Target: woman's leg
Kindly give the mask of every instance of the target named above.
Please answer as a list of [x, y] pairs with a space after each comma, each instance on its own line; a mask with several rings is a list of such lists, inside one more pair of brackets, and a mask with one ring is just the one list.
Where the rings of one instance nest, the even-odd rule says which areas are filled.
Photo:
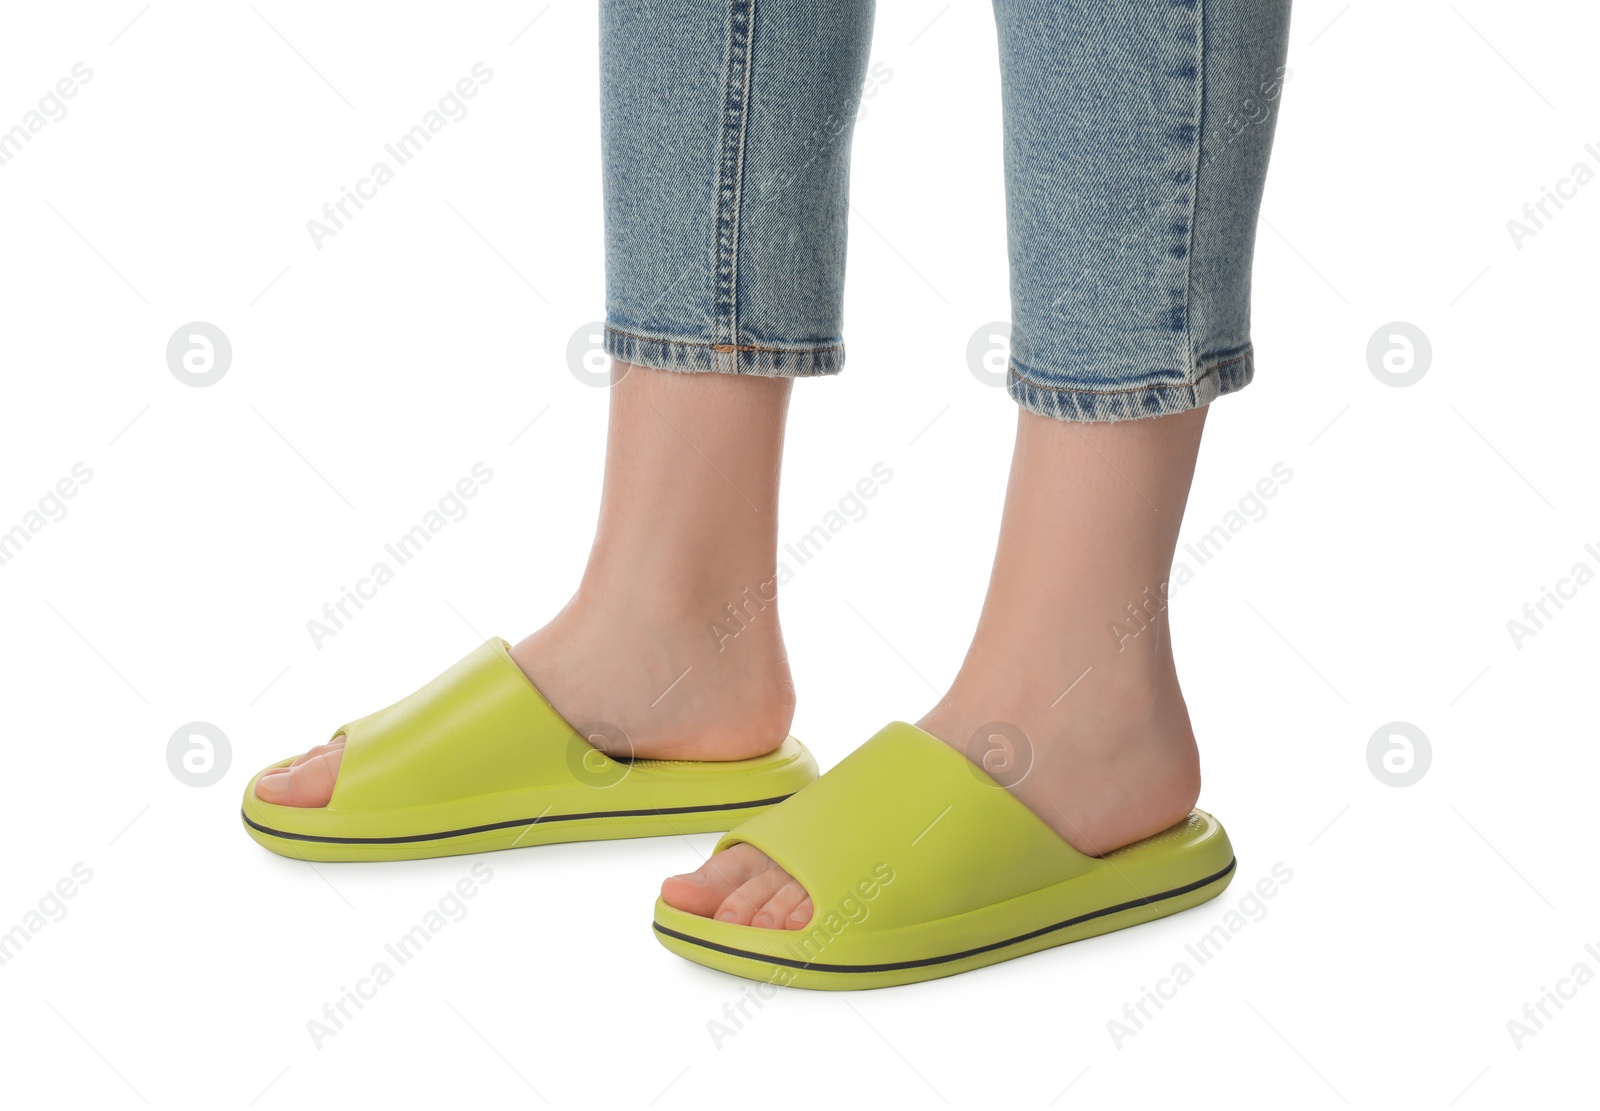
[[[601, 5], [602, 107], [605, 184], [608, 349], [615, 358], [602, 509], [588, 566], [572, 602], [550, 623], [512, 648], [512, 656], [567, 721], [614, 726], [590, 738], [602, 748], [626, 747], [630, 756], [736, 760], [772, 750], [786, 737], [795, 701], [774, 602], [778, 479], [790, 377], [836, 373], [842, 365], [841, 315], [850, 138], [866, 66], [873, 5], [849, 0], [606, 0]], [[311, 807], [326, 806], [337, 778], [343, 741], [337, 739], [256, 785], [266, 802]], [[745, 615], [736, 641], [717, 635], [731, 606]]]
[[[945, 697], [918, 724], [981, 765], [1078, 851], [1099, 856], [1181, 821], [1199, 796], [1199, 764], [1168, 637], [1167, 582], [1201, 436], [1206, 403], [1250, 381], [1249, 265], [1287, 38], [1288, 0], [1187, 1], [1158, 6], [1122, 0], [1071, 6], [1041, 0], [997, 0], [1004, 86], [1013, 312], [1011, 392], [1022, 408], [997, 555], [983, 613], [966, 660]], [[678, 909], [759, 926], [799, 928], [813, 909], [803, 888], [753, 846], [737, 844], [691, 875], [667, 880], [662, 896]]]

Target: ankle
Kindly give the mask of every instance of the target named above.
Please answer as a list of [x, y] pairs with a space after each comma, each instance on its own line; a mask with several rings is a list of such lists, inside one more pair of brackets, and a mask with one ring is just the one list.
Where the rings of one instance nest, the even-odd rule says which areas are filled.
[[604, 722], [626, 734], [637, 757], [716, 760], [747, 759], [773, 751], [787, 737], [795, 709], [795, 694], [773, 599], [760, 611], [751, 606], [738, 624], [728, 615], [727, 605], [676, 595], [676, 605], [632, 604], [632, 599], [602, 592], [580, 593], [554, 620], [511, 649], [513, 658], [568, 722]]
[[670, 560], [657, 550], [646, 562], [612, 566], [592, 560], [567, 608], [584, 613], [589, 619], [644, 621], [654, 627], [708, 629], [712, 623], [747, 625], [775, 612], [777, 591], [773, 556], [768, 552], [763, 571], [761, 558], [744, 559], [715, 566], [719, 552]]
[[1058, 669], [999, 666], [969, 658], [942, 701], [923, 718], [922, 726], [959, 749], [986, 750], [994, 741], [990, 727], [999, 724], [1022, 738], [1017, 742], [1038, 756], [1049, 750], [1070, 751], [1075, 759], [1107, 766], [1123, 762], [1134, 752], [1165, 756], [1182, 778], [1199, 779], [1196, 742], [1183, 694], [1169, 658], [1162, 666], [1117, 667], [1118, 660]]
[[1139, 682], [1112, 680], [1098, 689], [1090, 687], [1093, 671], [1067, 693], [1005, 676], [963, 674], [945, 699], [919, 722], [919, 726], [961, 753], [1007, 789], [1073, 847], [1088, 856], [1099, 856], [1159, 832], [1182, 820], [1197, 803], [1201, 784], [1199, 754], [1187, 711], [1174, 677]]
[[946, 701], [991, 703], [1010, 706], [1027, 718], [1080, 716], [1110, 721], [1143, 719], [1184, 703], [1171, 653], [1071, 653], [1031, 652], [1011, 646], [991, 651], [976, 643], [950, 685]]

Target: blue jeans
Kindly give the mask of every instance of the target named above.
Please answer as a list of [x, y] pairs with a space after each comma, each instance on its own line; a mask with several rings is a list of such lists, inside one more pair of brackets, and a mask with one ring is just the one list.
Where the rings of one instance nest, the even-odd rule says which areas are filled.
[[[1008, 387], [1013, 399], [1035, 413], [1064, 420], [1109, 421], [1164, 415], [1200, 406], [1249, 382], [1254, 369], [1249, 327], [1250, 274], [1258, 212], [1283, 81], [1291, 0], [994, 0], [1001, 60], [1012, 323]], [[844, 363], [841, 331], [850, 142], [868, 58], [873, 0], [601, 0], [601, 33], [608, 351], [615, 359], [658, 369], [793, 377], [837, 373]]]

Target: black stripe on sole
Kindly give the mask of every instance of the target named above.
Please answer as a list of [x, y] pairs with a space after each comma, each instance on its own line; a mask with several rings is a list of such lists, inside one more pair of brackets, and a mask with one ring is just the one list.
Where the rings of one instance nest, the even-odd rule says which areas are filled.
[[1158, 894], [1090, 912], [1001, 941], [951, 954], [908, 961], [866, 965], [842, 965], [800, 961], [771, 955], [746, 951], [705, 940], [653, 923], [657, 932], [691, 944], [733, 956], [810, 971], [837, 973], [866, 973], [894, 971], [949, 963], [1016, 944], [1095, 919], [1183, 895], [1209, 885], [1227, 877], [1235, 870], [1237, 861], [1234, 857], [1225, 868], [1210, 876]]
[[785, 795], [765, 799], [700, 806], [606, 811], [544, 816], [527, 819], [519, 819], [432, 833], [387, 837], [345, 837], [305, 834], [274, 829], [253, 821], [241, 808], [241, 817], [248, 826], [263, 834], [288, 840], [322, 843], [362, 845], [400, 844], [433, 841], [491, 831], [565, 821], [614, 818], [697, 814], [746, 809], [775, 805], [791, 796]]

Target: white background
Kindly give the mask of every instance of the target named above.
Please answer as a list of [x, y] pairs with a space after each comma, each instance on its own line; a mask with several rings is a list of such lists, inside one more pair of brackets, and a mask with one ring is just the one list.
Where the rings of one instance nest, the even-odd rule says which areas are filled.
[[[494, 876], [432, 945], [319, 1050], [306, 1026], [466, 873], [474, 858], [314, 868], [262, 852], [240, 832], [237, 797], [252, 772], [411, 690], [493, 632], [516, 641], [564, 603], [588, 552], [598, 493], [607, 396], [568, 373], [567, 340], [603, 312], [594, 3], [435, 5], [132, 2], [7, 6], [0, 20], [0, 127], [9, 128], [80, 61], [94, 77], [0, 173], [4, 390], [0, 416], [0, 530], [18, 523], [80, 461], [94, 476], [0, 573], [0, 709], [6, 722], [0, 931], [16, 926], [79, 861], [93, 876], [0, 972], [0, 1098], [19, 1105], [140, 1106], [860, 1105], [1481, 1107], [1580, 1099], [1600, 1022], [1600, 986], [1588, 985], [1517, 1049], [1506, 1023], [1580, 961], [1600, 974], [1600, 899], [1594, 891], [1595, 673], [1600, 584], [1591, 584], [1519, 649], [1505, 624], [1600, 544], [1594, 472], [1597, 181], [1517, 249], [1505, 224], [1581, 160], [1600, 170], [1593, 5], [1300, 1], [1256, 265], [1257, 382], [1213, 411], [1182, 539], [1193, 542], [1280, 461], [1294, 478], [1177, 597], [1174, 636], [1207, 773], [1201, 804], [1227, 822], [1240, 858], [1239, 882], [1217, 901], [1160, 922], [944, 981], [859, 995], [784, 991], [720, 1046], [707, 1030], [748, 984], [673, 958], [652, 941], [649, 909], [661, 876], [696, 866], [714, 837], [556, 846], [483, 857]], [[978, 326], [1007, 317], [996, 49], [988, 5], [882, 4], [872, 57], [888, 69], [856, 130], [846, 373], [796, 386], [780, 533], [802, 535], [879, 461], [895, 478], [786, 590], [785, 623], [801, 702], [794, 730], [828, 767], [890, 718], [917, 718], [959, 665], [987, 580], [1015, 416], [1011, 402], [968, 370], [965, 346]], [[469, 109], [319, 252], [304, 226], [480, 60], [494, 72]], [[338, 635], [315, 648], [305, 626], [478, 461], [495, 477], [446, 530]], [[1280, 861], [1294, 876], [1226, 949], [1120, 1047], [1107, 1027]], [[232, 339], [232, 368], [208, 389], [180, 384], [164, 362], [168, 337], [189, 321], [211, 321]], [[231, 741], [231, 766], [214, 787], [187, 787], [167, 769], [168, 737], [192, 721], [213, 722]], [[1397, 319], [1431, 337], [1432, 368], [1408, 389], [1381, 384], [1366, 364], [1368, 338]], [[1397, 719], [1428, 735], [1433, 763], [1414, 787], [1386, 786], [1367, 767], [1368, 738]]]

